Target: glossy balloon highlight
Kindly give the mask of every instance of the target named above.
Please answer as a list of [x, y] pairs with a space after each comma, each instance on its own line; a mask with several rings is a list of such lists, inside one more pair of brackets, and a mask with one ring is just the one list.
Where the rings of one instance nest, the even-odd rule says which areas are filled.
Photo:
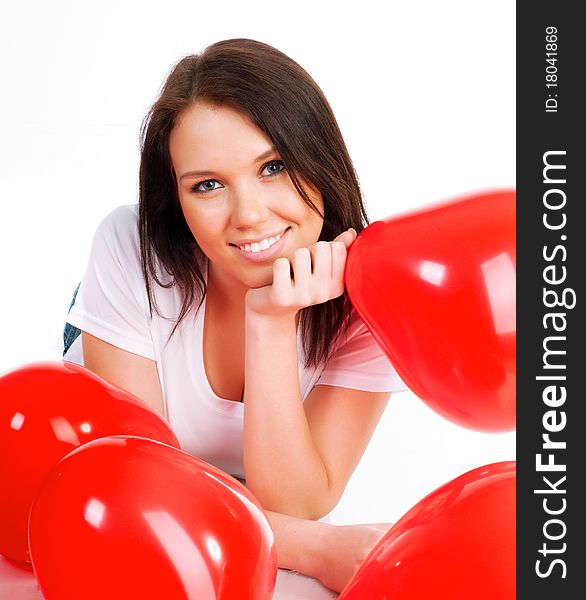
[[277, 560], [272, 529], [259, 503], [243, 485], [220, 470], [176, 448], [143, 438], [120, 436], [93, 441], [73, 451], [57, 464], [46, 479], [32, 507], [30, 522], [30, 547], [34, 569], [46, 600], [120, 600], [128, 598], [178, 600], [214, 600], [219, 599], [268, 600], [273, 597], [277, 571]]
[[503, 432], [515, 429], [516, 403], [516, 193], [512, 190], [502, 190], [463, 197], [399, 216], [374, 222], [362, 231], [349, 249], [345, 274], [345, 283], [351, 302], [408, 387], [440, 415], [460, 426], [484, 432]]
[[506, 461], [476, 468], [445, 484], [421, 500], [392, 527], [367, 557], [357, 572], [339, 596], [339, 600], [410, 600], [427, 598], [458, 600], [514, 600], [516, 596], [516, 462]]
[[32, 501], [43, 479], [51, 467], [70, 451], [80, 445], [100, 437], [119, 434], [143, 436], [178, 447], [179, 443], [173, 431], [164, 419], [143, 401], [110, 384], [87, 369], [72, 363], [47, 361], [30, 364], [12, 370], [0, 376], [0, 503], [0, 553], [10, 559], [24, 563], [30, 563], [28, 548], [28, 519]]

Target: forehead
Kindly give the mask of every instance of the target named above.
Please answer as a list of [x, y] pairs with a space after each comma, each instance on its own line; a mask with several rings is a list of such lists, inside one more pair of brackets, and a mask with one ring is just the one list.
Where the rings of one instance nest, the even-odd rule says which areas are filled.
[[245, 113], [226, 106], [215, 106], [197, 102], [184, 112], [171, 132], [169, 147], [173, 163], [184, 163], [191, 168], [210, 168], [214, 165], [202, 164], [194, 164], [200, 161], [209, 162], [225, 162], [227, 157], [232, 162], [258, 156], [272, 146], [271, 140], [255, 125]]

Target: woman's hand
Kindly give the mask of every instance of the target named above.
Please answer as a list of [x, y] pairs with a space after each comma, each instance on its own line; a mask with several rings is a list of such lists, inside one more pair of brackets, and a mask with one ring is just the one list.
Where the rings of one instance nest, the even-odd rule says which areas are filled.
[[349, 525], [330, 525], [323, 538], [321, 557], [319, 561], [314, 565], [316, 570], [311, 574], [318, 579], [327, 587], [339, 593], [346, 585], [354, 575], [370, 552], [392, 526], [392, 523], [377, 523], [375, 524]]
[[282, 316], [295, 315], [300, 310], [309, 306], [326, 302], [341, 295], [344, 291], [344, 272], [348, 248], [357, 236], [356, 231], [351, 228], [339, 235], [332, 242], [320, 241], [308, 248], [298, 248], [294, 253], [291, 261], [284, 257], [276, 259], [273, 264], [273, 281], [271, 285], [248, 290], [246, 297], [246, 310], [251, 313], [267, 316]]

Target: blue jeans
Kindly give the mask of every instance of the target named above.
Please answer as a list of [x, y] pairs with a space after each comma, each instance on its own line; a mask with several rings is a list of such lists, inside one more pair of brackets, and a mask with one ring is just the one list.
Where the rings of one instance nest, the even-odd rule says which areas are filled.
[[[63, 340], [64, 346], [63, 355], [65, 355], [71, 345], [75, 340], [81, 333], [81, 330], [77, 328], [66, 322], [64, 327], [63, 334]], [[79, 288], [81, 284], [78, 284], [73, 294], [68, 313], [74, 305]]]

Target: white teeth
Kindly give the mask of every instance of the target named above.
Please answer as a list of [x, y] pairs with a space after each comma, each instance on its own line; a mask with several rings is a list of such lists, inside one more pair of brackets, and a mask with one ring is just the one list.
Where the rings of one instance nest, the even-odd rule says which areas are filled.
[[248, 252], [256, 253], [262, 250], [266, 250], [279, 240], [282, 236], [282, 233], [280, 235], [273, 237], [266, 238], [257, 243], [247, 244], [243, 246], [237, 246], [242, 250]]

